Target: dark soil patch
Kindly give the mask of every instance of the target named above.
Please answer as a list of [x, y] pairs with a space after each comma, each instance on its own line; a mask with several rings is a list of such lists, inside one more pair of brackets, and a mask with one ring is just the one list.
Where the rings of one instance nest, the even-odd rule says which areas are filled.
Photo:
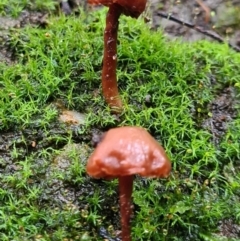
[[219, 226], [220, 234], [223, 236], [230, 238], [239, 238], [240, 234], [240, 226], [235, 224], [232, 219], [227, 219], [229, 220], [224, 220], [221, 222], [220, 222]]
[[[182, 20], [202, 27], [207, 30], [214, 30], [223, 37], [230, 37], [230, 42], [236, 45], [239, 45], [240, 30], [239, 17], [239, 13], [240, 1], [215, 0], [215, 1], [210, 0], [200, 1], [195, 0], [193, 1], [186, 0], [178, 1], [166, 1], [152, 0], [151, 8], [153, 13], [152, 15], [153, 19], [153, 28], [157, 28], [159, 27], [163, 28], [167, 36], [171, 38], [180, 37], [187, 41], [194, 41], [202, 39], [207, 39], [213, 41], [215, 41], [194, 30], [187, 27], [162, 18], [157, 15], [158, 11], [162, 11], [166, 13], [170, 13], [174, 16]], [[209, 10], [208, 14], [203, 7], [204, 6]], [[210, 16], [207, 20], [206, 17], [210, 12]], [[201, 2], [202, 6], [198, 3]]]
[[216, 97], [216, 99], [209, 104], [208, 108], [212, 116], [204, 120], [202, 126], [209, 131], [212, 135], [213, 140], [214, 144], [218, 144], [221, 138], [225, 133], [227, 131], [228, 125], [234, 118], [236, 118], [237, 113], [236, 104], [237, 104], [236, 95], [233, 88], [232, 87], [228, 87], [228, 88], [223, 89], [221, 93]]

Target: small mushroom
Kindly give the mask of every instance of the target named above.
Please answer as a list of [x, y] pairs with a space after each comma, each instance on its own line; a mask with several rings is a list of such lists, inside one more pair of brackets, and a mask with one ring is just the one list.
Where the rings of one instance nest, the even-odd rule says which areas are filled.
[[133, 178], [135, 174], [138, 174], [145, 177], [167, 177], [171, 170], [171, 164], [164, 150], [158, 142], [144, 129], [140, 127], [117, 127], [119, 128], [110, 129], [104, 136], [104, 137], [90, 157], [87, 164], [87, 173], [94, 178], [105, 178], [107, 179], [118, 178], [119, 182], [120, 207], [122, 231], [121, 235], [123, 241], [130, 241], [131, 239], [130, 223], [131, 211], [131, 198], [133, 187]]
[[109, 7], [106, 19], [106, 27], [104, 33], [104, 55], [103, 59], [102, 80], [102, 84], [103, 94], [107, 102], [112, 109], [115, 113], [121, 112], [122, 108], [122, 102], [118, 92], [117, 79], [116, 73], [117, 61], [117, 41], [118, 23], [119, 25], [118, 19], [122, 13], [128, 16], [136, 18], [144, 11], [146, 4], [146, 0], [88, 0], [88, 4], [101, 4], [105, 6]]

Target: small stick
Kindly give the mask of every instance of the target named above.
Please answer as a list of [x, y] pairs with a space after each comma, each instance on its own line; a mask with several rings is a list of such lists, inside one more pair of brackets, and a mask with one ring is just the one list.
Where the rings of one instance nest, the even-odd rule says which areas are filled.
[[[194, 29], [199, 32], [221, 43], [225, 43], [226, 41], [219, 35], [215, 32], [214, 31], [206, 30], [199, 26], [186, 22], [175, 17], [170, 14], [165, 14], [167, 13], [161, 12], [160, 11], [156, 14], [159, 16], [167, 19], [185, 26], [189, 28]], [[240, 48], [235, 45], [234, 45], [229, 42], [227, 42], [229, 47], [236, 51], [236, 52], [240, 52]]]

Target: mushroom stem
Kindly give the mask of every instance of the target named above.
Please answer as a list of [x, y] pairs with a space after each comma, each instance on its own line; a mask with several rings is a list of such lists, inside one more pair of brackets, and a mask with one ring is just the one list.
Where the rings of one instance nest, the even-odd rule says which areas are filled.
[[131, 232], [130, 221], [132, 210], [131, 198], [133, 189], [133, 175], [129, 175], [131, 176], [123, 176], [119, 177], [119, 183], [120, 203], [121, 223], [122, 231], [121, 235], [122, 237], [122, 241], [131, 241]]
[[109, 6], [109, 10], [107, 14], [106, 21], [106, 27], [104, 33], [104, 55], [103, 59], [102, 80], [102, 87], [104, 96], [106, 101], [113, 110], [115, 112], [121, 112], [122, 108], [122, 103], [118, 91], [116, 72], [117, 62], [117, 38], [118, 24], [119, 24], [118, 20], [122, 12], [122, 7], [119, 5], [114, 3]]

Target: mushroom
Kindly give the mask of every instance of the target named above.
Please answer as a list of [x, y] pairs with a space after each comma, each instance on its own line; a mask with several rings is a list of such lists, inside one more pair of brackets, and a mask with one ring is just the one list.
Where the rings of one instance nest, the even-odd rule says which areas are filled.
[[171, 164], [163, 148], [146, 130], [140, 127], [133, 127], [128, 126], [124, 127], [120, 127], [111, 129], [107, 132], [90, 157], [87, 164], [86, 170], [89, 175], [95, 178], [105, 178], [107, 179], [118, 178], [119, 182], [120, 207], [122, 231], [121, 235], [123, 241], [130, 241], [131, 239], [130, 229], [131, 205], [131, 198], [133, 187], [133, 178], [135, 174], [138, 174], [145, 177], [167, 177], [171, 170]]
[[118, 19], [122, 13], [126, 15], [131, 17], [138, 18], [140, 14], [144, 11], [146, 4], [146, 0], [88, 0], [88, 4], [101, 4], [109, 7], [106, 19], [106, 27], [104, 33], [104, 55], [103, 59], [102, 80], [102, 84], [103, 94], [106, 101], [114, 112], [121, 112], [122, 108], [122, 102], [118, 92], [117, 79], [116, 73], [117, 59], [117, 39], [118, 23], [119, 25]]

